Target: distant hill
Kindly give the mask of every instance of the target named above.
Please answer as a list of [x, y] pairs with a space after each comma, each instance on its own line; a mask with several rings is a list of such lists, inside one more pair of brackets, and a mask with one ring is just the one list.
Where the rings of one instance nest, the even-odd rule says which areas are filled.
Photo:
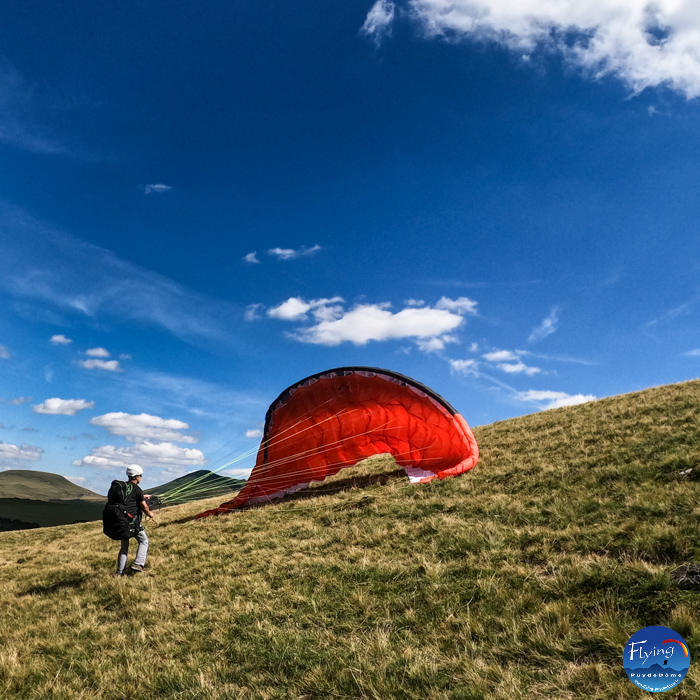
[[105, 501], [105, 497], [77, 485], [60, 475], [47, 472], [28, 470], [9, 470], [0, 473], [0, 531], [60, 525], [98, 520], [101, 516]]
[[207, 470], [198, 470], [156, 487], [145, 489], [146, 493], [156, 497], [152, 502], [155, 507], [180, 504], [212, 497], [224, 496], [230, 497], [232, 493], [241, 489], [246, 481], [223, 476]]
[[87, 499], [104, 498], [98, 494], [73, 483], [61, 475], [47, 472], [30, 470], [9, 470], [0, 473], [0, 498], [11, 498], [37, 500], [45, 501], [89, 498]]

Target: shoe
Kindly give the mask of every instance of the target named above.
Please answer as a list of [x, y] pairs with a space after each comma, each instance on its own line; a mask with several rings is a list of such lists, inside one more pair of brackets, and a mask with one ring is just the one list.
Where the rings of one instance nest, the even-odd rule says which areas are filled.
[[145, 568], [141, 565], [135, 563], [130, 566], [131, 571], [138, 572], [143, 572]]

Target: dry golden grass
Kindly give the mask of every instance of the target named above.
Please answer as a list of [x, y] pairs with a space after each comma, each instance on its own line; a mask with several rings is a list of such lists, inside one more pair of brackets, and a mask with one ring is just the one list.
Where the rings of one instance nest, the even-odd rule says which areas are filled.
[[[700, 654], [699, 593], [678, 589], [670, 574], [677, 565], [699, 559], [700, 382], [692, 382], [493, 424], [475, 431], [483, 452], [479, 466], [464, 477], [413, 487], [405, 479], [271, 505], [199, 521], [187, 518], [218, 503], [218, 498], [161, 511], [159, 526], [147, 525], [152, 546], [147, 573], [125, 578], [112, 577], [118, 545], [104, 537], [97, 523], [0, 534], [0, 698], [106, 699], [163, 698], [460, 698], [465, 699], [638, 698], [646, 695], [629, 682], [622, 667], [623, 644], [638, 628], [655, 623], [669, 626], [685, 637], [692, 656]], [[694, 661], [687, 678], [665, 697], [689, 700], [699, 695], [700, 677]], [[386, 458], [356, 467], [351, 475], [359, 479], [397, 467]], [[678, 475], [692, 467], [690, 478]]]

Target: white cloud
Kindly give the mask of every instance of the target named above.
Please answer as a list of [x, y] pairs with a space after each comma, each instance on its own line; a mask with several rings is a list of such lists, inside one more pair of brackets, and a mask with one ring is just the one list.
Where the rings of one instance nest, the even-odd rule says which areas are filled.
[[377, 0], [366, 16], [365, 21], [359, 32], [371, 38], [379, 45], [382, 38], [391, 34], [391, 25], [393, 21], [395, 12], [395, 4], [390, 0]]
[[86, 352], [87, 355], [93, 357], [105, 358], [110, 357], [110, 354], [105, 348], [99, 347], [97, 348], [88, 349]]
[[53, 335], [50, 340], [51, 343], [56, 344], [63, 345], [72, 343], [73, 341], [62, 334], [58, 335]]
[[169, 191], [173, 189], [172, 187], [164, 184], [148, 184], [150, 185], [145, 185], [144, 189], [144, 193], [148, 195], [154, 193], [164, 193]]
[[547, 410], [567, 406], [573, 406], [598, 399], [593, 395], [585, 395], [579, 394], [575, 395], [571, 395], [564, 392], [531, 390], [529, 391], [516, 393], [516, 398], [522, 401], [540, 404], [539, 410]]
[[289, 260], [301, 257], [314, 255], [316, 253], [321, 250], [321, 246], [315, 244], [313, 247], [309, 248], [303, 246], [299, 249], [273, 248], [268, 250], [268, 254], [281, 260]]
[[449, 362], [451, 369], [457, 372], [468, 374], [472, 374], [476, 372], [478, 368], [478, 362], [472, 359], [466, 360], [449, 360]]
[[311, 308], [310, 304], [297, 297], [292, 297], [278, 306], [268, 310], [267, 315], [272, 318], [276, 318], [282, 320], [297, 320], [304, 317]]
[[66, 415], [73, 416], [79, 411], [94, 408], [94, 402], [81, 399], [72, 399], [66, 400], [58, 398], [51, 398], [33, 407], [33, 412], [40, 414], [55, 415]]
[[263, 431], [260, 429], [250, 429], [246, 431], [245, 436], [247, 438], [262, 438], [263, 436]]
[[292, 297], [278, 306], [268, 310], [267, 315], [272, 318], [291, 321], [295, 320], [306, 319], [307, 312], [312, 311], [316, 322], [333, 320], [339, 317], [343, 314], [343, 309], [341, 305], [344, 300], [340, 297], [313, 299], [308, 302], [298, 297]]
[[421, 351], [428, 353], [440, 351], [444, 349], [447, 343], [455, 343], [459, 341], [454, 336], [448, 335], [444, 335], [440, 337], [434, 337], [423, 340], [423, 339], [415, 340], [416, 344]]
[[520, 359], [516, 363], [502, 363], [497, 365], [498, 368], [509, 374], [519, 374], [523, 373], [529, 376], [541, 372], [540, 368], [525, 365]]
[[144, 413], [136, 415], [120, 412], [114, 412], [92, 418], [89, 423], [105, 428], [113, 435], [119, 435], [134, 443], [138, 443], [148, 440], [155, 440], [181, 442], [193, 444], [198, 443], [198, 437], [184, 434], [180, 431], [189, 429], [189, 424], [175, 419], [165, 419]]
[[468, 314], [475, 315], [476, 313], [477, 302], [465, 297], [459, 297], [456, 301], [443, 296], [436, 304], [434, 308], [444, 309], [461, 314]]
[[44, 451], [40, 448], [25, 444], [18, 446], [0, 441], [0, 465], [10, 468], [14, 466], [18, 466], [27, 461], [36, 461], [41, 459], [41, 456]]
[[0, 345], [0, 359], [10, 359], [11, 355], [4, 345]]
[[80, 486], [84, 486], [87, 480], [85, 477], [82, 477], [69, 475], [65, 477], [67, 479], [73, 483]]
[[299, 330], [294, 337], [303, 342], [331, 346], [335, 346], [345, 342], [351, 342], [357, 345], [363, 345], [372, 340], [381, 341], [392, 339], [413, 338], [424, 339], [437, 338], [454, 330], [463, 323], [463, 317], [447, 310], [428, 307], [416, 308], [406, 308], [396, 313], [392, 313], [383, 305], [360, 305], [334, 319], [322, 321], [311, 327]]
[[463, 315], [475, 313], [476, 303], [464, 297], [454, 300], [443, 297], [433, 308], [415, 300], [406, 301], [406, 308], [396, 313], [390, 310], [391, 304], [387, 302], [376, 304], [360, 304], [346, 311], [342, 297], [315, 299], [308, 301], [299, 297], [292, 297], [281, 304], [268, 310], [267, 316], [281, 320], [300, 322], [308, 321], [312, 315], [314, 325], [299, 328], [289, 336], [302, 342], [330, 346], [335, 346], [347, 341], [361, 346], [372, 340], [382, 341], [392, 339], [412, 338], [423, 352], [434, 352], [444, 349], [446, 344], [458, 342], [457, 338], [449, 333], [464, 323]]
[[500, 350], [487, 353], [483, 355], [484, 359], [494, 363], [498, 362], [511, 361], [517, 361], [520, 357], [513, 352], [506, 350]]
[[528, 366], [522, 361], [521, 356], [529, 354], [522, 351], [496, 350], [485, 354], [482, 357], [491, 363], [495, 364], [497, 368], [506, 373], [511, 374], [525, 374], [529, 376], [539, 373], [541, 369], [536, 367]]
[[[686, 0], [594, 0], [588, 3], [576, 0], [438, 0], [406, 0], [407, 15], [419, 22], [427, 36], [500, 43], [523, 57], [528, 57], [539, 48], [560, 53], [568, 63], [581, 69], [593, 78], [609, 75], [617, 76], [636, 93], [648, 87], [667, 85], [690, 99], [700, 96], [700, 4]], [[362, 30], [378, 39], [391, 22], [381, 2], [375, 5], [367, 16]]]
[[404, 301], [404, 305], [410, 307], [419, 307], [424, 306], [426, 305], [425, 301], [421, 300], [413, 299], [408, 299]]
[[78, 364], [84, 368], [89, 369], [98, 369], [113, 372], [122, 372], [123, 370], [117, 360], [106, 361], [98, 359], [87, 360], [79, 361]]
[[685, 353], [685, 356], [692, 357], [696, 357], [700, 356], [700, 349], [695, 349]]
[[532, 331], [528, 339], [528, 342], [535, 343], [540, 341], [556, 331], [559, 318], [559, 306], [554, 306], [549, 315]]
[[105, 470], [125, 468], [133, 464], [138, 464], [145, 468], [164, 468], [176, 470], [181, 470], [187, 467], [206, 465], [205, 455], [198, 449], [179, 447], [170, 442], [151, 443], [147, 441], [130, 447], [118, 447], [109, 445], [93, 448], [91, 454], [73, 462], [74, 466], [90, 467]]
[[257, 257], [257, 252], [255, 251], [245, 255], [243, 259], [247, 263], [258, 264], [261, 262], [260, 261]]

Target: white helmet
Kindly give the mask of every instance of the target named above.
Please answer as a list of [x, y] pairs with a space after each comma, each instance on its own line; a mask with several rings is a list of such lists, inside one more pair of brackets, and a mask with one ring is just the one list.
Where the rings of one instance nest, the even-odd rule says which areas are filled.
[[127, 468], [126, 473], [129, 478], [143, 475], [143, 471], [142, 467], [137, 464], [132, 464]]

